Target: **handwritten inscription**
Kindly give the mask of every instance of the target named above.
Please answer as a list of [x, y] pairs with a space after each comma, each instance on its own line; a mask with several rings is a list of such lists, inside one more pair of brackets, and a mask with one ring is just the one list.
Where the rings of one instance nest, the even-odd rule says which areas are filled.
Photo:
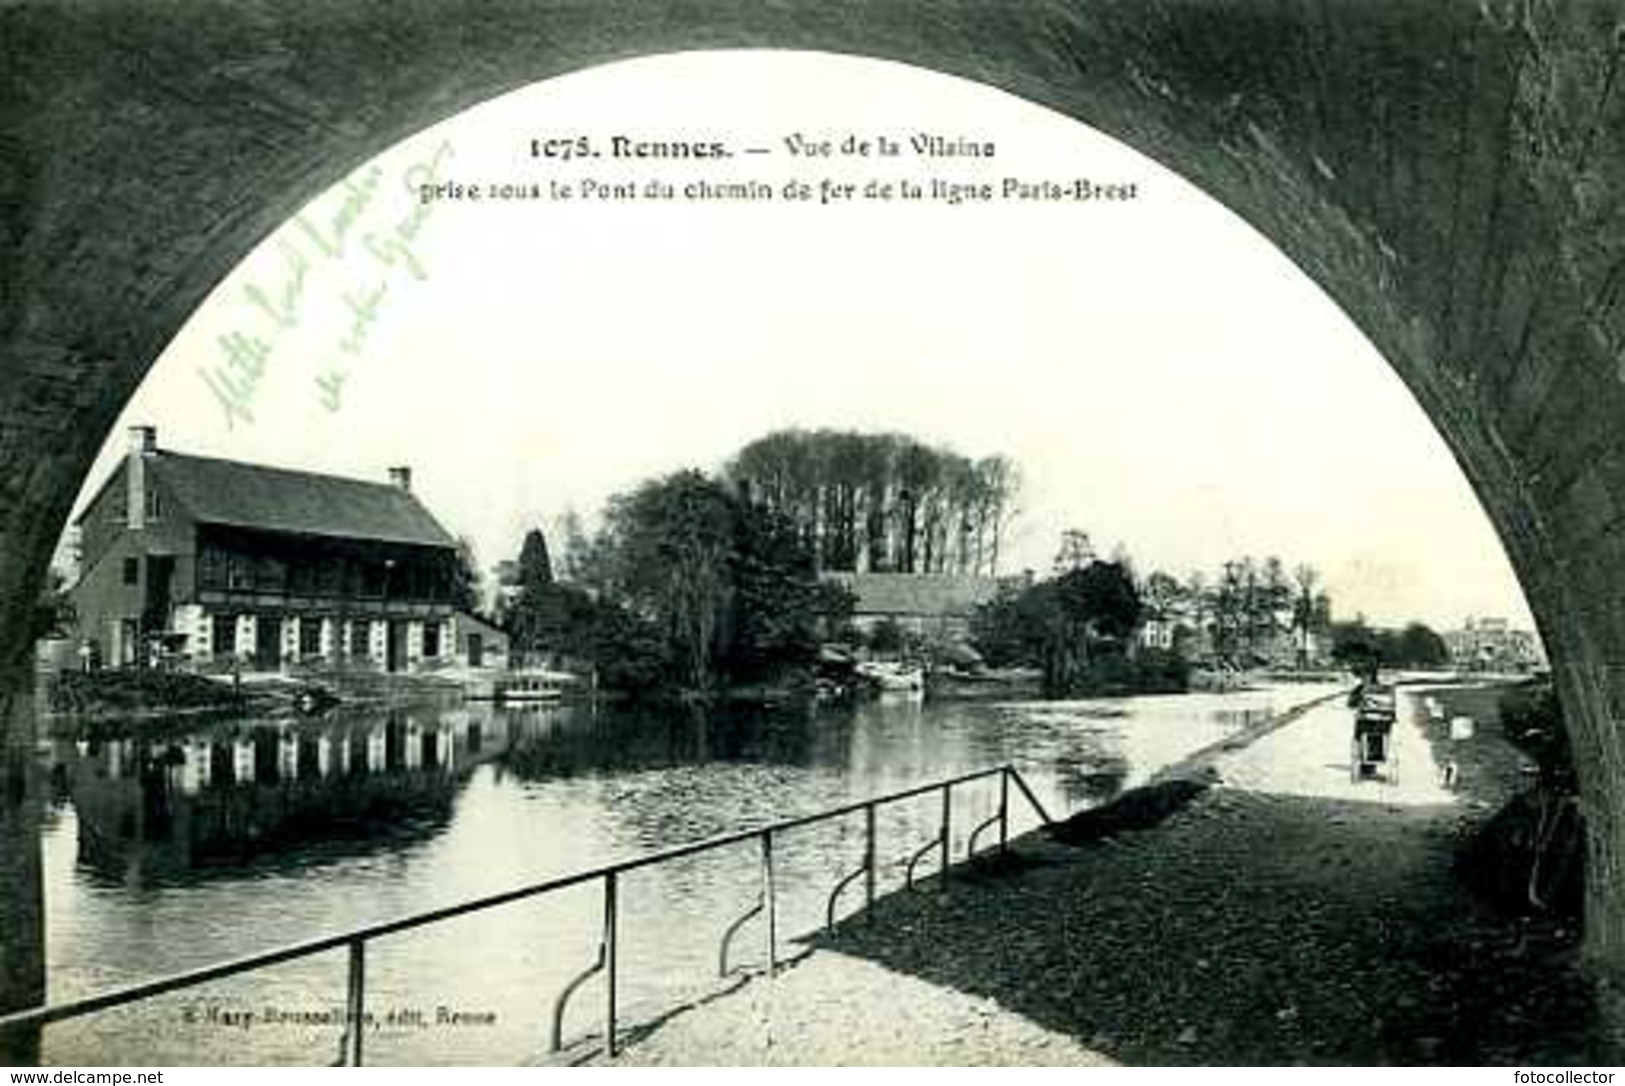
[[[388, 306], [392, 278], [423, 281], [430, 276], [421, 250], [421, 235], [434, 209], [411, 199], [423, 185], [435, 186], [454, 151], [443, 141], [424, 159], [410, 164], [392, 186], [383, 166], [372, 165], [345, 180], [319, 203], [299, 215], [278, 234], [269, 266], [241, 286], [238, 326], [217, 338], [215, 359], [197, 371], [231, 428], [255, 423], [254, 405], [259, 388], [271, 372], [283, 342], [291, 334], [332, 322], [338, 330], [313, 382], [318, 403], [331, 412], [342, 408], [344, 386]], [[407, 196], [404, 208], [389, 208], [389, 193]]]

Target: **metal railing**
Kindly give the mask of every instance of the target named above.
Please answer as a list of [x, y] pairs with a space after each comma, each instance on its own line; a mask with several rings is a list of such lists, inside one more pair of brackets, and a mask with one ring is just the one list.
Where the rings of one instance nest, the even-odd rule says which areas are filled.
[[549, 1049], [554, 1052], [562, 1050], [565, 1009], [571, 996], [598, 973], [605, 973], [605, 1052], [612, 1057], [617, 1054], [617, 956], [620, 876], [628, 872], [754, 840], [760, 842], [761, 886], [756, 904], [724, 929], [718, 955], [719, 976], [729, 975], [728, 952], [735, 935], [751, 920], [765, 913], [766, 972], [770, 977], [779, 970], [774, 858], [774, 839], [790, 830], [864, 812], [865, 842], [862, 864], [839, 881], [827, 900], [826, 928], [835, 927], [835, 909], [842, 891], [860, 876], [864, 878], [866, 911], [874, 906], [876, 891], [877, 808], [934, 792], [942, 794], [940, 834], [908, 858], [905, 883], [912, 888], [917, 861], [930, 850], [940, 852], [939, 874], [946, 881], [950, 868], [951, 794], [956, 787], [997, 776], [1000, 782], [997, 813], [974, 828], [967, 843], [966, 860], [975, 859], [977, 840], [983, 831], [997, 825], [1001, 853], [1008, 845], [1009, 789], [1012, 781], [1046, 826], [1053, 821], [1016, 769], [1008, 764], [852, 803], [756, 829], [738, 831], [398, 919], [287, 946], [91, 996], [0, 1016], [0, 1035], [79, 1018], [203, 984], [340, 949], [348, 953], [344, 1030], [336, 1065], [361, 1066], [364, 1055], [367, 944], [381, 938], [595, 881], [603, 883], [602, 933], [596, 962], [565, 985], [553, 1005]]

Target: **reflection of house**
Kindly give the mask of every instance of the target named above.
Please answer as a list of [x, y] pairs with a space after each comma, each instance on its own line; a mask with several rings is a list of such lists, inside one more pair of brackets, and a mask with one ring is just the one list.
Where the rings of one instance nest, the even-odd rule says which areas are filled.
[[96, 644], [107, 664], [133, 663], [158, 634], [168, 650], [202, 664], [239, 660], [258, 668], [277, 668], [290, 663], [346, 662], [394, 671], [449, 659], [468, 646], [470, 633], [482, 654], [492, 647], [486, 629], [459, 629], [450, 601], [456, 543], [410, 491], [409, 469], [391, 469], [392, 484], [372, 483], [158, 450], [154, 429], [136, 426], [128, 454], [78, 519], [82, 542], [82, 574], [73, 591], [82, 637]]
[[1543, 665], [1544, 657], [1539, 641], [1531, 631], [1512, 628], [1507, 619], [1486, 617], [1477, 619], [1468, 618], [1463, 629], [1444, 633], [1442, 637], [1449, 652], [1453, 666], [1465, 670], [1512, 671], [1527, 671]]
[[436, 832], [444, 824], [454, 795], [473, 768], [502, 753], [508, 742], [509, 722], [488, 708], [467, 707], [414, 713], [369, 714], [302, 726], [257, 722], [167, 739], [57, 740], [53, 745], [53, 781], [73, 800], [80, 834], [79, 862], [122, 882], [194, 877], [205, 868], [231, 879], [241, 862], [322, 844], [331, 858], [336, 842], [347, 839], [350, 851], [366, 852], [408, 835]]
[[824, 575], [827, 581], [845, 588], [854, 595], [853, 625], [869, 632], [889, 619], [905, 630], [928, 637], [959, 638], [968, 634], [970, 618], [976, 607], [992, 601], [998, 593], [1001, 581], [988, 577], [941, 574], [872, 573], [831, 572]]

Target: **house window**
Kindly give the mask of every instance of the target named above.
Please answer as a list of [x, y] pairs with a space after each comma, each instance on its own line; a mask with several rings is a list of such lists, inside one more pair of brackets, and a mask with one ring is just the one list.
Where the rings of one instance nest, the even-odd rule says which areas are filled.
[[350, 631], [349, 654], [355, 659], [367, 659], [369, 655], [370, 622], [366, 620], [355, 620], [350, 625]]
[[439, 622], [425, 622], [423, 629], [423, 657], [428, 658], [435, 658], [440, 655], [441, 629]]
[[128, 557], [123, 560], [123, 584], [128, 585], [135, 585], [139, 583], [139, 559], [135, 557]]
[[252, 575], [249, 561], [245, 556], [237, 554], [231, 554], [228, 559], [227, 585], [229, 589], [240, 590], [245, 590], [252, 587]]
[[228, 655], [236, 653], [237, 616], [229, 614], [214, 614], [212, 618], [212, 634], [213, 652], [217, 655]]
[[145, 518], [150, 521], [159, 519], [161, 512], [159, 493], [155, 490], [150, 489], [145, 492]]
[[318, 560], [316, 576], [316, 589], [321, 595], [334, 596], [340, 594], [343, 578], [343, 561], [333, 557], [323, 557]]
[[302, 617], [299, 621], [299, 651], [301, 656], [312, 656], [319, 655], [321, 651], [321, 632], [322, 620], [318, 618]]

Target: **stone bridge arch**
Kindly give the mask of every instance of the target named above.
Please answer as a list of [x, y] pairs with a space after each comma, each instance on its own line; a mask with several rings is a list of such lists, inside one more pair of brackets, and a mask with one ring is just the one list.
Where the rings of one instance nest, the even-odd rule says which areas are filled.
[[1604, 960], [1625, 967], [1625, 536], [1618, 531], [1625, 493], [1625, 125], [1625, 9], [1601, 0], [1332, 4], [1267, 0], [1039, 0], [1013, 5], [960, 0], [786, 0], [769, 6], [742, 0], [351, 0], [338, 5], [46, 3], [0, 10], [0, 581], [0, 652], [13, 745], [27, 738], [28, 614], [74, 494], [105, 434], [157, 355], [216, 282], [282, 220], [361, 161], [430, 124], [513, 88], [613, 59], [690, 49], [772, 46], [897, 60], [995, 86], [1084, 121], [1174, 169], [1251, 222], [1335, 298], [1407, 383], [1454, 451], [1506, 546], [1548, 644], [1572, 731], [1593, 831], [1588, 941]]

